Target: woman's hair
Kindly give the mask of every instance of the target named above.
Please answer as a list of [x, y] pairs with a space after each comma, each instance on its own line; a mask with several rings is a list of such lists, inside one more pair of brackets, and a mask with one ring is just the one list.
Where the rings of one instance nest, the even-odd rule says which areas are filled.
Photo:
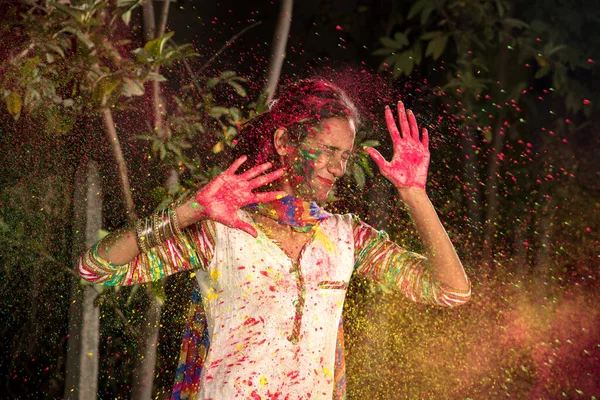
[[248, 155], [248, 161], [244, 164], [248, 168], [268, 161], [278, 166], [279, 160], [273, 143], [275, 131], [280, 128], [285, 128], [291, 141], [298, 143], [304, 140], [310, 129], [316, 127], [322, 120], [338, 117], [353, 121], [357, 127], [359, 120], [359, 116], [356, 106], [344, 91], [330, 82], [319, 79], [308, 79], [298, 81], [283, 88], [280, 92], [280, 97], [271, 103], [268, 111], [256, 117], [243, 125], [240, 129], [237, 143], [234, 150], [235, 156]]

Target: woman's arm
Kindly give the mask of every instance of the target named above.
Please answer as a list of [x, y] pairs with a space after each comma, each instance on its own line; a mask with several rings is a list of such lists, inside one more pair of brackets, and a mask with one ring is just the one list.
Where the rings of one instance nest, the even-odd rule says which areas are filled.
[[377, 150], [368, 147], [364, 149], [379, 166], [381, 172], [396, 188], [402, 201], [408, 206], [409, 212], [426, 250], [426, 255], [434, 277], [441, 285], [459, 291], [470, 291], [470, 284], [459, 258], [426, 193], [425, 188], [430, 157], [428, 146], [428, 132], [424, 128], [420, 136], [416, 120], [411, 111], [406, 112], [403, 104], [399, 101], [398, 108], [400, 131], [398, 129], [391, 110], [387, 106], [385, 112], [387, 126], [394, 144], [394, 153], [391, 161], [386, 161]]
[[[260, 175], [272, 167], [269, 162], [252, 168], [236, 176], [235, 171], [247, 160], [245, 156], [235, 161], [228, 169], [197, 192], [194, 197], [170, 212], [175, 214], [175, 218], [164, 221], [170, 225], [168, 229], [160, 229], [162, 236], [157, 233], [151, 217], [140, 224], [154, 232], [152, 243], [143, 235], [139, 235], [135, 227], [130, 227], [107, 236], [84, 254], [80, 266], [80, 272], [83, 277], [90, 280], [110, 281], [114, 284], [121, 284], [119, 279], [134, 275], [140, 277], [145, 275], [152, 279], [164, 276], [163, 270], [180, 270], [177, 265], [169, 266], [165, 264], [185, 264], [185, 269], [191, 268], [191, 264], [185, 259], [193, 259], [197, 262], [199, 257], [194, 250], [207, 234], [197, 229], [187, 235], [183, 234], [172, 238], [165, 237], [165, 232], [175, 232], [189, 227], [199, 222], [209, 220], [242, 230], [256, 237], [256, 231], [251, 225], [238, 218], [237, 211], [242, 207], [253, 202], [267, 202], [286, 195], [281, 191], [254, 193], [254, 189], [272, 182], [283, 175], [282, 169], [266, 174]], [[153, 274], [146, 272], [154, 267], [160, 271]], [[164, 239], [164, 243], [155, 243], [158, 237]], [[132, 275], [132, 269], [136, 269], [140, 272]], [[156, 248], [151, 245], [162, 244]]]
[[400, 198], [408, 207], [409, 213], [415, 225], [417, 231], [425, 248], [425, 254], [427, 261], [431, 266], [434, 278], [444, 286], [455, 290], [466, 291], [470, 290], [470, 284], [460, 260], [433, 206], [424, 190], [412, 188], [398, 190]]

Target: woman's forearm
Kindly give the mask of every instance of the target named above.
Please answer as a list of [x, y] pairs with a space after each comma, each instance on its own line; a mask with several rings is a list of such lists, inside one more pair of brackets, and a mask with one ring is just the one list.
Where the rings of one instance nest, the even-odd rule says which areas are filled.
[[[132, 261], [139, 255], [141, 251], [139, 247], [134, 226], [113, 233], [103, 238], [98, 248], [98, 255], [112, 264], [117, 265], [124, 265]], [[198, 211], [194, 205], [194, 201], [188, 201], [174, 210], [177, 214], [177, 218], [180, 228], [183, 229], [196, 222], [202, 219], [203, 213]]]
[[425, 247], [427, 257], [432, 267], [434, 276], [438, 282], [453, 289], [462, 290], [469, 290], [469, 282], [461, 262], [438, 216], [425, 191], [419, 188], [407, 188], [398, 190], [401, 199], [408, 207], [410, 215], [414, 223], [418, 233]]

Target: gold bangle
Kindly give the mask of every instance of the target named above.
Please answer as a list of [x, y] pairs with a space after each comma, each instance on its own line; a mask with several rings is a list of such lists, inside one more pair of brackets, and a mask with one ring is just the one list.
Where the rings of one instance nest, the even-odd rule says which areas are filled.
[[138, 247], [141, 252], [146, 253], [148, 250], [146, 246], [145, 239], [142, 233], [141, 224], [141, 219], [140, 221], [139, 219], [134, 222], [134, 226], [136, 235], [136, 240]]
[[153, 229], [153, 235], [154, 243], [152, 247], [153, 247], [157, 246], [163, 242], [162, 238], [160, 235], [160, 231], [159, 218], [158, 211], [151, 216], [151, 217], [153, 224], [152, 223]]
[[182, 236], [182, 230], [178, 220], [177, 213], [175, 209], [169, 209], [170, 213], [169, 213], [171, 224], [172, 229], [174, 230], [174, 234], [177, 236]]

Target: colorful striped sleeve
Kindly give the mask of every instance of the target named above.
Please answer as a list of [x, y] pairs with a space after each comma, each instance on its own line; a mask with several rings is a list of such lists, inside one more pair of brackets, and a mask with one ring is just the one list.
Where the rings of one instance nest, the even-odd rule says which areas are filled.
[[202, 223], [190, 226], [181, 235], [173, 237], [162, 244], [151, 249], [147, 252], [139, 254], [134, 260], [124, 265], [114, 265], [103, 259], [97, 251], [102, 242], [101, 240], [81, 255], [79, 265], [79, 273], [81, 277], [89, 281], [106, 286], [131, 285], [155, 281], [175, 273], [198, 268], [206, 269], [210, 263], [214, 254], [215, 234], [215, 223], [211, 221], [203, 221]]
[[465, 303], [470, 298], [471, 290], [466, 291], [450, 288], [438, 282], [434, 278], [431, 270], [427, 267], [426, 258], [419, 254], [405, 250], [389, 239], [388, 233], [382, 231], [378, 231], [353, 216], [353, 227], [355, 259], [354, 273], [365, 278], [370, 279], [378, 283], [386, 290], [399, 290], [408, 298], [416, 302], [446, 306], [455, 306]]

